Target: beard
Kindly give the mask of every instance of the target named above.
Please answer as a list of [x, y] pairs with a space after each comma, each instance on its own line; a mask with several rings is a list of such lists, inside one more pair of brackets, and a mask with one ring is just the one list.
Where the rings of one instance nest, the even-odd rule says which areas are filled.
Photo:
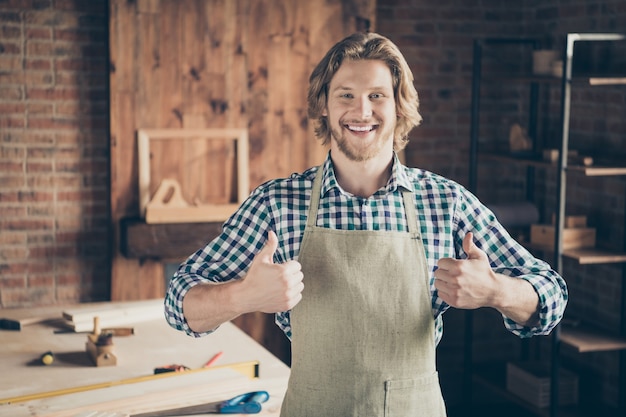
[[361, 141], [356, 137], [351, 139], [347, 139], [348, 129], [343, 127], [339, 130], [331, 128], [331, 134], [336, 143], [339, 150], [350, 160], [356, 162], [361, 162], [369, 160], [379, 155], [387, 142], [393, 139], [393, 127], [386, 127], [382, 124], [378, 124], [376, 130], [372, 133], [375, 137], [372, 139], [368, 138]]

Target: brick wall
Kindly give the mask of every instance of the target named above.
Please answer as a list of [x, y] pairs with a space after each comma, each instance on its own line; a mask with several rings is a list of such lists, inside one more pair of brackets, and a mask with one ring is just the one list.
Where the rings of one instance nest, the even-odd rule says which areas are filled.
[[5, 0], [0, 2], [0, 307], [40, 305], [88, 300], [107, 299], [109, 294], [108, 171], [108, 30], [107, 3], [103, 0], [78, 1], [64, 0]]

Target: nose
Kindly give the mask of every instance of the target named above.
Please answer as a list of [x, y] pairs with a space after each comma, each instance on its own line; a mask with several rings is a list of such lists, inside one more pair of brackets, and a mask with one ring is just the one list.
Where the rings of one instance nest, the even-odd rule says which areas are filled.
[[362, 97], [358, 102], [358, 109], [357, 109], [361, 117], [361, 118], [366, 119], [370, 118], [372, 115], [372, 105], [369, 99], [369, 97]]

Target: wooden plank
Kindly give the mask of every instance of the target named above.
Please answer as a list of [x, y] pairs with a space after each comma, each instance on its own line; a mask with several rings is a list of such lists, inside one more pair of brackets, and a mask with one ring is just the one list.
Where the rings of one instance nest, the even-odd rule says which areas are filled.
[[126, 218], [121, 221], [122, 243], [122, 253], [129, 258], [148, 258], [170, 260], [180, 262], [205, 245], [220, 233], [222, 226], [222, 222], [202, 223], [167, 224], [147, 224], [141, 219]]
[[15, 330], [20, 331], [26, 326], [50, 321], [59, 320], [59, 306], [50, 306], [48, 307], [40, 307], [35, 310], [27, 309], [5, 309], [1, 310], [0, 321], [0, 329], [7, 330]]
[[564, 250], [563, 255], [570, 258], [576, 259], [581, 264], [597, 264], [620, 263], [626, 263], [626, 253], [621, 253], [608, 251], [595, 248], [588, 249], [572, 249]]
[[135, 76], [137, 49], [137, 14], [136, 3], [119, 0], [111, 0], [110, 5], [110, 52], [112, 67], [110, 78], [111, 86], [111, 135], [110, 139], [111, 193], [110, 199], [113, 236], [111, 252], [111, 298], [115, 300], [153, 298], [164, 295], [163, 268], [161, 264], [151, 261], [140, 264], [135, 260], [126, 260], [119, 251], [120, 243], [118, 223], [121, 218], [128, 215], [137, 215], [136, 161], [135, 128], [135, 91], [137, 87]]
[[162, 92], [158, 111], [159, 119], [159, 128], [182, 128], [183, 122], [182, 103], [183, 105], [182, 82], [183, 77], [180, 56], [185, 47], [180, 36], [180, 26], [182, 22], [180, 2], [165, 1], [161, 3], [160, 24], [161, 40], [158, 51], [161, 73], [160, 77], [161, 83], [158, 87]]
[[[291, 163], [287, 170], [294, 172], [300, 172], [312, 166], [320, 164], [323, 160], [325, 152], [320, 153], [320, 146], [313, 137], [309, 137], [309, 123], [307, 113], [307, 95], [308, 81], [311, 70], [309, 66], [309, 10], [311, 6], [308, 2], [298, 4], [292, 12], [293, 16], [290, 37], [291, 41], [289, 79], [285, 101], [284, 117], [286, 128], [286, 137], [292, 154]], [[310, 152], [311, 145], [316, 145], [316, 151]]]
[[269, 20], [268, 16], [272, 9], [271, 2], [264, 0], [251, 2], [249, 9], [249, 24], [247, 30], [250, 44], [247, 51], [248, 67], [248, 83], [249, 105], [248, 119], [250, 146], [250, 169], [251, 175], [250, 182], [253, 187], [257, 186], [266, 181], [271, 176], [273, 171], [271, 166], [265, 162], [264, 158], [267, 141], [275, 142], [279, 138], [270, 138], [267, 133], [268, 91], [268, 63], [267, 52], [270, 36]]
[[142, 300], [131, 302], [98, 304], [91, 306], [79, 306], [72, 309], [67, 309], [63, 310], [62, 315], [67, 322], [68, 326], [77, 332], [94, 331], [94, 318], [98, 316], [100, 326], [106, 328], [111, 328], [129, 325], [149, 320], [157, 320], [163, 317], [163, 298], [149, 300]]
[[[291, 165], [293, 153], [292, 141], [294, 132], [289, 131], [286, 119], [288, 97], [291, 91], [289, 87], [290, 82], [291, 54], [290, 48], [291, 40], [291, 35], [273, 35], [269, 40], [267, 52], [267, 89], [273, 93], [268, 96], [268, 111], [265, 117], [266, 121], [266, 136], [273, 139], [266, 141], [263, 154], [264, 168], [272, 171], [265, 174], [266, 176], [287, 177], [291, 171]], [[270, 22], [269, 27], [280, 26], [277, 22]], [[270, 15], [283, 15], [283, 13], [270, 13]], [[277, 8], [271, 11], [276, 12]]]
[[596, 86], [601, 85], [626, 85], [626, 77], [593, 77], [589, 79], [589, 84], [592, 85]]
[[583, 328], [564, 326], [563, 325], [561, 329], [560, 340], [564, 343], [573, 347], [580, 353], [605, 351], [624, 350], [626, 349], [626, 339], [601, 333], [597, 331]]
[[153, 8], [148, 14], [138, 10], [136, 21], [137, 28], [136, 33], [137, 50], [134, 63], [135, 67], [131, 69], [135, 74], [135, 118], [132, 132], [134, 133], [137, 127], [151, 128], [160, 127], [159, 113], [161, 100], [166, 98], [162, 96], [161, 79], [161, 58], [158, 52], [161, 39], [160, 32], [160, 16]]

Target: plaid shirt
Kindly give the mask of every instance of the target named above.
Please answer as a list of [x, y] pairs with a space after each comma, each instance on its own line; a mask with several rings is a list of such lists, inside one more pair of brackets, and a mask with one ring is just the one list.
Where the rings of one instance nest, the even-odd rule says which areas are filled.
[[[512, 238], [498, 222], [492, 212], [479, 202], [475, 196], [453, 181], [424, 170], [406, 167], [395, 157], [391, 176], [387, 184], [369, 198], [357, 197], [343, 191], [337, 182], [329, 153], [322, 167], [323, 181], [316, 225], [323, 227], [346, 230], [373, 230], [408, 231], [403, 205], [402, 188], [414, 192], [419, 224], [429, 268], [433, 315], [435, 319], [436, 343], [440, 341], [443, 331], [442, 315], [449, 307], [438, 295], [434, 285], [434, 273], [438, 259], [446, 257], [467, 258], [461, 246], [466, 232], [473, 232], [476, 245], [487, 253], [492, 269], [496, 272], [525, 279], [533, 286], [539, 297], [540, 303], [539, 324], [535, 327], [524, 327], [503, 316], [506, 329], [521, 337], [548, 334], [562, 317], [567, 301], [567, 289], [564, 280], [544, 262], [535, 258]], [[182, 263], [172, 278], [165, 300], [166, 319], [172, 327], [196, 337], [205, 335], [191, 331], [183, 315], [182, 301], [185, 294], [194, 285], [205, 282], [223, 282], [244, 277], [254, 257], [265, 244], [268, 230], [274, 230], [280, 242], [274, 258], [275, 263], [297, 260], [308, 214], [311, 189], [318, 167], [313, 167], [300, 174], [293, 174], [288, 178], [269, 181], [256, 188], [238, 210], [225, 223], [221, 234]], [[276, 313], [276, 323], [290, 338], [291, 332], [289, 312]]]

